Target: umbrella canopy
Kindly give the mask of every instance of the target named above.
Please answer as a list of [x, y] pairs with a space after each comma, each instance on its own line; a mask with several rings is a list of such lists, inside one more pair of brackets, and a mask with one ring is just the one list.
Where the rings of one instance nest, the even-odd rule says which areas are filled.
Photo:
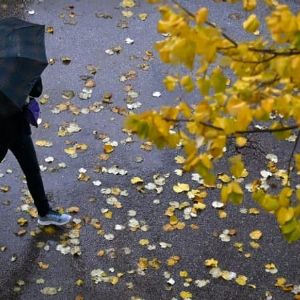
[[34, 84], [48, 64], [45, 49], [45, 26], [24, 21], [14, 17], [4, 19], [0, 21], [0, 108], [0, 116], [5, 117], [9, 116], [21, 111], [25, 103], [26, 99]]

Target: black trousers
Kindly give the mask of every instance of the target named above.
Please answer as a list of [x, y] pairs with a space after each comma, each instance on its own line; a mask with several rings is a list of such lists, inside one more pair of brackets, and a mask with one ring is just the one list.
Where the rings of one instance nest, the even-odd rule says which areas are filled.
[[43, 182], [41, 177], [40, 170], [34, 146], [30, 135], [23, 134], [11, 142], [0, 142], [0, 163], [6, 155], [10, 149], [18, 161], [25, 175], [28, 187], [29, 190], [32, 196], [39, 215], [42, 216], [46, 215], [50, 209], [49, 203], [44, 190]]

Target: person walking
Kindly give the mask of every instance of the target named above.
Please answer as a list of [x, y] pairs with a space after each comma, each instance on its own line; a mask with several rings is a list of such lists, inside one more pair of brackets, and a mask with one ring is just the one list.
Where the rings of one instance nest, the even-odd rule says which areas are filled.
[[[38, 212], [38, 223], [42, 225], [62, 225], [67, 223], [71, 220], [71, 216], [67, 214], [60, 214], [51, 208], [45, 193], [35, 149], [32, 141], [30, 124], [37, 126], [37, 121], [39, 110], [38, 104], [34, 98], [41, 95], [43, 86], [42, 85], [41, 74], [48, 64], [45, 46], [45, 25], [35, 24], [13, 17], [0, 20], [0, 132], [0, 163], [10, 149], [18, 161], [26, 177], [28, 188], [31, 194]], [[26, 101], [31, 98], [31, 103]]]
[[[27, 106], [24, 106], [24, 110], [9, 117], [0, 117], [0, 163], [10, 149], [18, 161], [25, 175], [28, 187], [33, 199], [39, 215], [38, 224], [43, 225], [63, 225], [67, 223], [71, 220], [71, 216], [67, 214], [61, 214], [51, 209], [46, 195], [34, 146], [31, 136], [31, 130], [29, 121], [27, 117]], [[42, 92], [42, 81], [40, 77], [34, 85], [29, 95], [31, 97], [39, 97]]]

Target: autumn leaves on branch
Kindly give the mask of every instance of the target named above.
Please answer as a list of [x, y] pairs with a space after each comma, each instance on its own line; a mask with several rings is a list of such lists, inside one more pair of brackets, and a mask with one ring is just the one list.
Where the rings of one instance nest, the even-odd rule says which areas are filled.
[[[282, 231], [288, 241], [294, 241], [300, 238], [300, 190], [291, 186], [289, 178], [293, 162], [300, 173], [300, 154], [295, 154], [299, 138], [300, 114], [300, 13], [294, 14], [287, 5], [281, 5], [275, 0], [267, 0], [259, 4], [268, 6], [270, 14], [264, 19], [271, 38], [259, 34], [260, 22], [255, 13], [257, 0], [229, 1], [225, 2], [240, 2], [249, 15], [242, 25], [244, 29], [251, 37], [245, 41], [236, 41], [210, 20], [208, 8], [201, 7], [193, 14], [175, 0], [165, 1], [151, 0], [147, 2], [157, 5], [161, 15], [157, 28], [164, 38], [156, 43], [155, 47], [163, 63], [184, 66], [187, 70], [185, 74], [168, 74], [163, 81], [167, 91], [172, 92], [177, 89], [199, 98], [197, 105], [190, 105], [182, 96], [176, 105], [163, 107], [158, 111], [148, 111], [138, 114], [132, 114], [127, 120], [126, 126], [142, 138], [150, 140], [160, 148], [166, 147], [175, 148], [179, 146], [183, 148], [186, 158], [184, 166], [185, 171], [198, 171], [207, 186], [215, 187], [218, 179], [214, 170], [215, 164], [223, 157], [229, 160], [231, 177], [231, 181], [221, 186], [221, 201], [228, 202], [241, 203], [243, 199], [243, 180], [246, 170], [240, 154], [229, 158], [225, 154], [228, 141], [234, 138], [237, 147], [244, 147], [248, 144], [247, 133], [272, 133], [277, 139], [287, 139], [296, 130], [295, 143], [290, 155], [287, 170], [279, 175], [282, 180], [282, 189], [275, 195], [268, 193], [259, 179], [253, 185], [253, 195], [260, 205], [275, 215]], [[274, 177], [279, 169], [272, 169]]]

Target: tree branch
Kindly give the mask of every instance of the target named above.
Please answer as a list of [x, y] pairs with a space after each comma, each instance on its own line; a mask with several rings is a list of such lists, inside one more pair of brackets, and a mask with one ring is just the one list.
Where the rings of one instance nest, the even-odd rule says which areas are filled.
[[248, 49], [251, 51], [261, 53], [272, 54], [278, 56], [286, 56], [299, 55], [300, 53], [300, 51], [291, 49], [292, 50], [287, 51], [279, 52], [275, 50], [271, 49], [260, 49], [249, 47]]
[[300, 131], [299, 129], [297, 136], [297, 138], [296, 138], [294, 146], [289, 159], [288, 168], [288, 180], [290, 177], [291, 167], [292, 159], [294, 155], [295, 151], [297, 147], [298, 141], [299, 143], [300, 135]]
[[254, 61], [240, 60], [232, 58], [233, 61], [238, 62], [249, 64], [259, 64], [268, 62], [275, 58], [278, 55], [273, 54], [272, 56], [258, 61]]
[[[286, 126], [278, 128], [273, 128], [259, 129], [257, 128], [248, 130], [240, 131], [236, 131], [232, 133], [232, 135], [237, 134], [241, 134], [260, 133], [268, 133], [281, 132], [299, 128], [300, 127], [300, 123], [299, 125]], [[201, 125], [214, 129], [218, 131], [224, 131], [224, 129], [202, 121], [196, 121], [192, 119], [178, 119], [164, 118], [165, 121], [177, 123], [181, 122], [184, 123], [191, 122], [195, 122]]]

